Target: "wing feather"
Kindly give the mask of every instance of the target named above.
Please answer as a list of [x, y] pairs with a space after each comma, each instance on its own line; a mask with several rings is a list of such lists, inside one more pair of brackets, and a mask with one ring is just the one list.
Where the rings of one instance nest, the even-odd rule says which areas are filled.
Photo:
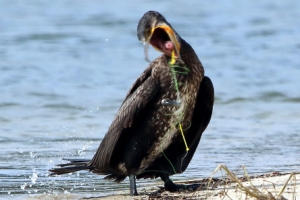
[[120, 136], [125, 129], [134, 126], [134, 121], [139, 115], [143, 110], [143, 109], [151, 100], [155, 95], [160, 88], [159, 84], [157, 80], [151, 76], [151, 65], [144, 72], [137, 80], [132, 87], [127, 95], [125, 100], [121, 106], [107, 133], [103, 139], [95, 155], [91, 161], [88, 165], [96, 168], [95, 172], [106, 174], [106, 173], [110, 173], [110, 169], [109, 165], [112, 154], [116, 144]]

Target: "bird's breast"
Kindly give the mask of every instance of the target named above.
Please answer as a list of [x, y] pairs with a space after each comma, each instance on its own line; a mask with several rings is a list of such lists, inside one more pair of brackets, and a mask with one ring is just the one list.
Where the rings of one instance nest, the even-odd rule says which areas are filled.
[[147, 167], [157, 158], [162, 155], [163, 151], [167, 149], [174, 139], [184, 139], [180, 137], [179, 124], [181, 124], [184, 134], [186, 134], [191, 124], [192, 117], [196, 99], [198, 87], [191, 87], [191, 85], [185, 84], [180, 88], [179, 93], [179, 99], [180, 103], [179, 106], [174, 106], [162, 105], [161, 100], [166, 99], [173, 101], [179, 100], [177, 96], [176, 91], [172, 85], [170, 88], [166, 88], [166, 91], [156, 103], [157, 108], [157, 112], [151, 117], [151, 121], [150, 123], [156, 126], [153, 133], [155, 140], [147, 152], [148, 156], [143, 159], [140, 166], [141, 171]]

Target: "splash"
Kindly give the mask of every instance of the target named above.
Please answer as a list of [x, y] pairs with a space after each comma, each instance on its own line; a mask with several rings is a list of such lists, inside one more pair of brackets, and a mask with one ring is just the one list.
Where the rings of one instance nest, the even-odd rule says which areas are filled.
[[35, 170], [34, 168], [32, 175], [31, 177], [30, 175], [31, 183], [34, 184], [35, 184], [37, 179], [38, 179], [38, 175]]

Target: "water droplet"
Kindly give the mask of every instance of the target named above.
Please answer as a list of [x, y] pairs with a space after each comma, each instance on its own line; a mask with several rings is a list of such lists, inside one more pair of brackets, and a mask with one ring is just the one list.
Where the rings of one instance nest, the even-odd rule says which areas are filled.
[[78, 155], [84, 155], [84, 151], [82, 150], [78, 150]]
[[20, 185], [20, 187], [22, 190], [26, 190], [25, 189], [27, 185], [27, 183], [22, 184], [24, 185]]
[[70, 192], [66, 190], [65, 189], [64, 194], [70, 194]]
[[31, 180], [32, 183], [35, 184], [38, 177], [38, 176], [35, 170], [34, 169], [32, 176], [30, 176]]

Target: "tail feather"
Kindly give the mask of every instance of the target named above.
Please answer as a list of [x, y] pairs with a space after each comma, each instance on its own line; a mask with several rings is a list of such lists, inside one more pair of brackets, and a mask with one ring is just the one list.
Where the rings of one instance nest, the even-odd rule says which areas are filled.
[[63, 167], [68, 166], [78, 166], [87, 164], [90, 160], [86, 159], [65, 159], [65, 158], [62, 160], [69, 161], [69, 163], [63, 164], [58, 164], [57, 166]]
[[93, 167], [86, 165], [88, 164], [90, 160], [82, 159], [62, 159], [69, 161], [69, 163], [56, 165], [60, 167], [59, 168], [55, 168], [48, 170], [51, 172], [50, 176], [55, 175], [59, 175], [63, 174], [70, 173], [82, 170], [92, 170], [93, 168]]

